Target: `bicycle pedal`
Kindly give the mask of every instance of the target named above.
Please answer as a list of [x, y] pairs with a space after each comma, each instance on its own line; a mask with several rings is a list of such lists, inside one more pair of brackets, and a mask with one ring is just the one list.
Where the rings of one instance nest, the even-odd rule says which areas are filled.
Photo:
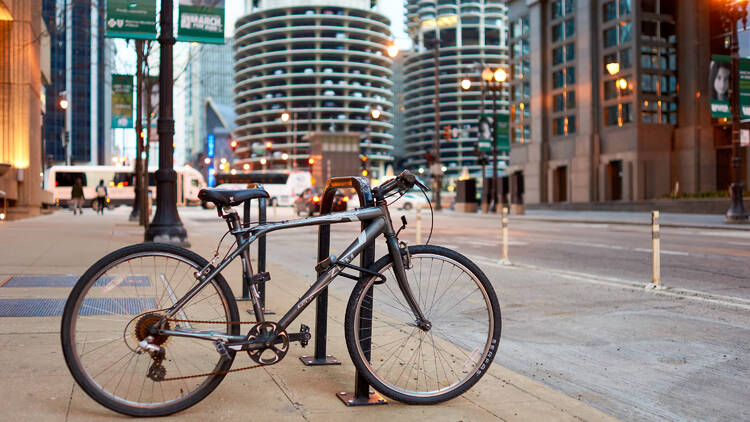
[[226, 347], [223, 342], [217, 340], [214, 343], [216, 349], [222, 357], [222, 358], [227, 359], [227, 360], [232, 358], [231, 357]]
[[309, 343], [310, 337], [310, 328], [304, 324], [301, 324], [300, 333], [301, 334], [303, 338], [299, 342], [301, 346], [301, 347], [305, 348]]

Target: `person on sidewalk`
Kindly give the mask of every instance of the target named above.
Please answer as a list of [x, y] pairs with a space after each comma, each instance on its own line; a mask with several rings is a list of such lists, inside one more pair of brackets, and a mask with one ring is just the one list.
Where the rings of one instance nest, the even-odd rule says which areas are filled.
[[104, 184], [104, 180], [100, 180], [99, 184], [96, 189], [96, 191], [98, 206], [97, 212], [101, 213], [103, 216], [103, 210], [106, 205], [107, 190]]
[[82, 182], [80, 178], [77, 178], [75, 181], [71, 191], [71, 199], [73, 210], [75, 215], [79, 213], [82, 214], [82, 206], [84, 199], [84, 195], [82, 186]]

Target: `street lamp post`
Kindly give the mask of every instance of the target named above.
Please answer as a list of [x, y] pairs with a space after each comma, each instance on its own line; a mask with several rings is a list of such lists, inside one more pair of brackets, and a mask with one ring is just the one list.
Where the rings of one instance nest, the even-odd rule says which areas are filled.
[[493, 93], [493, 106], [492, 151], [493, 161], [492, 166], [493, 170], [492, 179], [492, 197], [491, 212], [497, 211], [497, 206], [499, 199], [498, 155], [498, 149], [497, 140], [498, 136], [497, 111], [497, 94], [500, 90], [503, 82], [507, 79], [507, 74], [505, 70], [500, 68], [493, 70], [489, 68], [484, 68], [481, 74], [482, 79], [487, 83], [488, 87]]
[[732, 182], [730, 189], [732, 202], [725, 216], [725, 222], [730, 223], [740, 223], [747, 222], [748, 218], [743, 202], [743, 184], [741, 178], [742, 157], [739, 153], [740, 108], [739, 99], [739, 53], [737, 24], [741, 20], [744, 28], [747, 24], [747, 10], [748, 0], [726, 0], [724, 12], [724, 24], [729, 26], [731, 30], [730, 49], [732, 64], [732, 95], [731, 99], [732, 121]]
[[158, 123], [159, 145], [159, 168], [155, 173], [157, 185], [157, 209], [153, 220], [145, 232], [145, 241], [151, 241], [185, 245], [189, 245], [187, 238], [187, 233], [180, 219], [176, 206], [176, 173], [173, 167], [173, 145], [174, 129], [173, 106], [173, 46], [175, 42], [173, 31], [173, 0], [161, 0], [161, 17], [160, 21], [161, 31], [158, 40], [160, 48], [159, 95], [159, 114]]
[[68, 115], [67, 111], [69, 107], [69, 101], [67, 98], [67, 91], [62, 91], [59, 97], [58, 104], [63, 113], [64, 126], [61, 138], [62, 143], [65, 153], [65, 164], [70, 166], [70, 159], [71, 155], [70, 150], [70, 141], [68, 131]]
[[296, 171], [297, 164], [296, 159], [297, 159], [296, 155], [297, 139], [297, 130], [298, 114], [295, 112], [291, 114], [286, 111], [281, 115], [281, 120], [284, 122], [288, 122], [291, 117], [292, 121], [293, 130], [292, 141], [292, 169]]

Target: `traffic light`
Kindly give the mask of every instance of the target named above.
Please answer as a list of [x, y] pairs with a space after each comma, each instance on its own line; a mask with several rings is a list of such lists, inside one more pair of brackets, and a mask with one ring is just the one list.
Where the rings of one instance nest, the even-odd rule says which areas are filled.
[[231, 147], [232, 151], [235, 151], [238, 146], [238, 142], [236, 140], [232, 139], [230, 141], [230, 149]]
[[425, 152], [424, 156], [426, 160], [429, 164], [431, 164], [435, 161], [435, 157], [432, 152], [433, 151], [429, 150]]
[[448, 140], [452, 139], [451, 126], [445, 126], [443, 127], [442, 138]]

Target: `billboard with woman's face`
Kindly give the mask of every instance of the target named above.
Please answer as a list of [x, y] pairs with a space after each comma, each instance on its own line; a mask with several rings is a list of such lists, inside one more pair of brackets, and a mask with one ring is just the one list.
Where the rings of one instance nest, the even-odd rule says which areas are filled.
[[723, 117], [731, 118], [731, 113], [729, 99], [729, 91], [731, 84], [731, 59], [727, 56], [714, 55], [711, 61], [709, 82], [710, 100], [710, 104], [712, 117], [718, 118]]

